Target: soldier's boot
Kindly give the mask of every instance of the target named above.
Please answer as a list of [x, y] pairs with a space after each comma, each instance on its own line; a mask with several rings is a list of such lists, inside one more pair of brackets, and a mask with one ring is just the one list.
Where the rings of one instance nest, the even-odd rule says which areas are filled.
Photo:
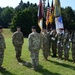
[[46, 62], [48, 59], [49, 58], [45, 58]]
[[57, 57], [55, 53], [52, 57]]
[[75, 60], [73, 60], [73, 63], [75, 63]]
[[50, 52], [49, 55], [50, 57]]
[[47, 61], [48, 59], [48, 57], [46, 57], [43, 59]]
[[62, 57], [63, 56], [59, 55], [58, 59], [62, 59]]
[[33, 64], [31, 69], [36, 71], [37, 69], [38, 71], [38, 67], [34, 65]]
[[7, 70], [5, 68], [1, 67], [0, 66], [0, 70]]
[[53, 54], [52, 57], [55, 57]]
[[21, 58], [20, 57], [16, 57], [17, 61], [20, 62], [21, 60]]
[[56, 57], [57, 57], [55, 53], [54, 55]]
[[65, 57], [65, 61], [68, 61], [68, 57]]

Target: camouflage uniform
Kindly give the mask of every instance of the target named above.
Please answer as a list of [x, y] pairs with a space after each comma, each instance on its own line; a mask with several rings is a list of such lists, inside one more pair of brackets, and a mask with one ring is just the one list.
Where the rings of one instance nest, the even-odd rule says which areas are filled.
[[49, 55], [49, 36], [47, 32], [45, 33], [43, 33], [41, 38], [42, 40], [42, 45], [43, 55], [46, 60], [47, 60], [47, 59]]
[[39, 51], [41, 47], [40, 34], [36, 32], [31, 32], [33, 33], [29, 34], [28, 39], [28, 43], [29, 41], [28, 47], [30, 52], [30, 56], [32, 61], [32, 66], [34, 69], [37, 68], [38, 64], [39, 66]]
[[67, 31], [64, 35], [64, 54], [65, 60], [68, 60], [69, 56], [70, 44], [70, 35]]
[[3, 62], [4, 54], [4, 50], [6, 47], [4, 38], [2, 34], [0, 32], [0, 68]]
[[73, 61], [75, 64], [75, 31], [72, 35], [72, 55]]
[[52, 50], [53, 56], [51, 57], [56, 57], [57, 51], [57, 33], [53, 31], [51, 35], [52, 48]]
[[13, 35], [12, 38], [12, 42], [15, 48], [16, 53], [16, 57], [18, 61], [19, 60], [21, 55], [22, 46], [24, 42], [24, 39], [23, 34], [20, 30], [20, 32], [16, 31]]
[[49, 48], [48, 53], [50, 57], [51, 49], [50, 51], [51, 47], [51, 39], [50, 32], [48, 32], [48, 36], [49, 42]]
[[58, 39], [57, 43], [58, 51], [58, 56], [61, 60], [62, 58], [63, 51], [64, 41], [64, 34], [62, 33], [58, 33]]

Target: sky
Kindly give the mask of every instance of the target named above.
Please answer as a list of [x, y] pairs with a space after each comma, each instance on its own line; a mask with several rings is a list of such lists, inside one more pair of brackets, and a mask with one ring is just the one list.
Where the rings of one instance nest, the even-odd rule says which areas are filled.
[[[15, 8], [20, 2], [22, 0], [0, 0], [0, 7], [3, 7], [10, 6]], [[61, 4], [61, 7], [65, 7], [64, 8], [68, 6], [73, 7], [71, 8], [75, 10], [75, 0], [60, 0]], [[27, 3], [27, 1], [29, 1], [31, 3], [35, 3], [39, 4], [39, 0], [27, 0], [23, 0], [23, 2]], [[51, 4], [52, 0], [49, 0], [50, 4]], [[46, 4], [47, 6], [47, 2], [48, 0], [46, 0]]]

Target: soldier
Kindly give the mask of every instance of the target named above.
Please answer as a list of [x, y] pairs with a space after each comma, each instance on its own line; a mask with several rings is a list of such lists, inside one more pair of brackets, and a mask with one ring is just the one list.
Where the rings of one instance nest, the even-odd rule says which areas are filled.
[[51, 36], [52, 48], [52, 53], [53, 53], [52, 57], [56, 57], [57, 51], [57, 33], [55, 29], [53, 29], [52, 33], [51, 31]]
[[49, 52], [49, 37], [48, 33], [47, 33], [45, 28], [43, 28], [43, 33], [41, 38], [42, 40], [42, 47], [43, 55], [45, 60], [48, 60]]
[[72, 36], [72, 53], [73, 63], [75, 63], [75, 31], [74, 29]]
[[4, 50], [6, 47], [5, 41], [3, 35], [1, 33], [3, 32], [3, 28], [4, 27], [0, 26], [0, 70], [5, 70], [5, 68], [1, 67], [3, 62], [4, 56]]
[[64, 40], [64, 53], [65, 61], [68, 60], [69, 56], [70, 45], [70, 41], [72, 40], [70, 40], [71, 36], [70, 38], [70, 34], [67, 29], [66, 31], [65, 29]]
[[20, 27], [17, 27], [17, 31], [15, 32], [14, 33], [12, 37], [12, 42], [15, 48], [16, 53], [16, 57], [17, 61], [18, 61], [22, 60], [20, 58], [21, 56], [22, 46], [24, 42], [23, 32], [22, 34]]
[[29, 41], [28, 47], [30, 52], [30, 56], [32, 61], [32, 68], [31, 69], [37, 70], [39, 68], [37, 68], [39, 64], [39, 51], [41, 47], [40, 34], [36, 32], [36, 27], [34, 26], [32, 26], [32, 33], [29, 34], [28, 39], [28, 43]]
[[50, 57], [51, 49], [50, 51], [51, 47], [51, 35], [50, 37], [51, 30], [47, 32], [48, 34], [49, 44], [49, 48], [48, 53]]
[[62, 30], [61, 29], [59, 34], [58, 32], [58, 39], [57, 43], [58, 51], [58, 58], [61, 59], [62, 59], [63, 50], [64, 42], [64, 34], [62, 32], [64, 31]]

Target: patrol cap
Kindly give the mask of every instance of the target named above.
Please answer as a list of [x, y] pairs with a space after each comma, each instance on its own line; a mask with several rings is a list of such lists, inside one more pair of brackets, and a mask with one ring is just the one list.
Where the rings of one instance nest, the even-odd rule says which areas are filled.
[[32, 29], [36, 29], [36, 26], [32, 26]]
[[0, 26], [0, 29], [4, 28], [2, 27], [4, 26]]

